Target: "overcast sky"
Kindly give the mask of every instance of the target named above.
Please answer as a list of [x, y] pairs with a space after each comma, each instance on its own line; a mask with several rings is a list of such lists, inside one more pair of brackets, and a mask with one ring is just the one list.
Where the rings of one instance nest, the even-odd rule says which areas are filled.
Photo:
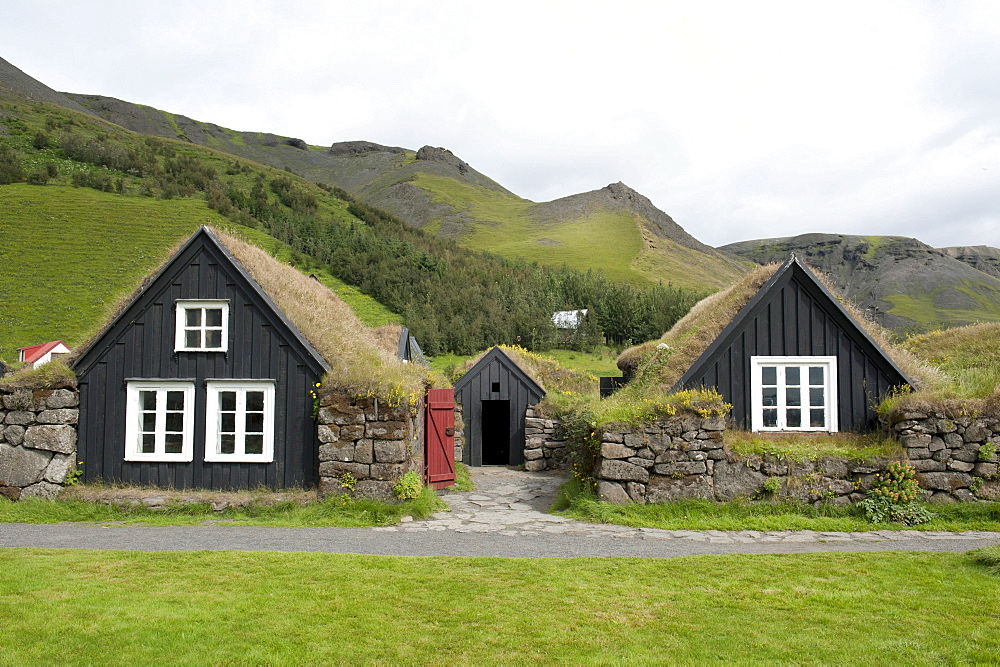
[[427, 144], [446, 147], [477, 169], [527, 199], [545, 201], [623, 181], [645, 195], [697, 238], [709, 244], [810, 232], [912, 235], [932, 245], [1000, 245], [1000, 13], [999, 2], [626, 2], [526, 2], [316, 1], [40, 1], [0, 0], [0, 56], [56, 90], [113, 96], [241, 130], [275, 132], [319, 145], [361, 139], [415, 149]]

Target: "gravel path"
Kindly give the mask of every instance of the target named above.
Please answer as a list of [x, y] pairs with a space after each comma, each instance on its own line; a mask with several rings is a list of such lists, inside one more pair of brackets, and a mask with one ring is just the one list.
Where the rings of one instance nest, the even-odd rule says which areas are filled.
[[577, 557], [602, 556], [668, 557], [703, 554], [910, 550], [958, 552], [1000, 543], [1000, 532], [957, 533], [916, 531], [834, 532], [794, 531], [703, 531], [642, 529], [582, 522], [545, 513], [563, 477], [549, 473], [530, 473], [502, 468], [482, 468], [472, 470], [477, 489], [469, 493], [451, 493], [443, 497], [452, 510], [422, 521], [405, 521], [394, 526], [362, 529], [326, 528], [282, 528], [224, 525], [150, 527], [97, 524], [0, 524], [0, 547], [119, 549], [144, 551], [213, 550], [308, 551], [417, 556]]

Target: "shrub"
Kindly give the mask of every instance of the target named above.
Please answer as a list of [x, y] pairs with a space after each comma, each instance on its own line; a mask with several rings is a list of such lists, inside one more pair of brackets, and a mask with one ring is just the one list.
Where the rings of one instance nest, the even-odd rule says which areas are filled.
[[414, 470], [404, 474], [397, 482], [393, 489], [393, 491], [397, 498], [404, 500], [414, 499], [420, 496], [423, 489], [423, 484], [418, 474]]
[[42, 170], [37, 170], [28, 175], [26, 182], [33, 185], [46, 185], [48, 181], [49, 177], [47, 172]]
[[933, 515], [917, 501], [920, 491], [915, 478], [915, 471], [912, 465], [900, 462], [891, 462], [886, 473], [876, 475], [872, 488], [864, 499], [858, 503], [859, 508], [863, 511], [867, 520], [873, 523], [891, 521], [910, 526], [916, 525], [930, 521]]
[[764, 482], [762, 487], [763, 491], [769, 494], [773, 494], [778, 492], [781, 487], [781, 480], [775, 476], [771, 476]]
[[48, 134], [43, 131], [38, 131], [35, 135], [32, 143], [33, 147], [40, 150], [48, 148], [50, 141]]
[[997, 448], [993, 442], [983, 443], [978, 452], [978, 459], [981, 461], [992, 461], [995, 456]]

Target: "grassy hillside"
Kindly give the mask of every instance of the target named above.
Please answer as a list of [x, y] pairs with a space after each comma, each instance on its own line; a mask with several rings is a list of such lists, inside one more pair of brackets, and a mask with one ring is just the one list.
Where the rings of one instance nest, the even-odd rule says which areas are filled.
[[[170, 200], [122, 196], [86, 188], [67, 186], [0, 185], [0, 283], [0, 357], [9, 362], [17, 359], [16, 348], [60, 338], [71, 346], [85, 340], [94, 328], [99, 326], [121, 298], [129, 294], [144, 276], [158, 266], [172, 247], [203, 224], [235, 228], [231, 223], [198, 199]], [[365, 322], [373, 326], [400, 320], [377, 302], [317, 267], [313, 270], [326, 286], [340, 293]], [[245, 237], [289, 264], [294, 259], [291, 248], [257, 230], [241, 228]]]
[[968, 398], [987, 398], [1000, 389], [1000, 323], [986, 323], [935, 331], [911, 337], [902, 346], [945, 372], [951, 381], [951, 389], [955, 395]]
[[[546, 265], [604, 271], [609, 278], [638, 285], [665, 282], [701, 291], [715, 290], [736, 281], [746, 269], [746, 265], [697, 241], [639, 195], [635, 208], [609, 204], [604, 197], [587, 197], [601, 190], [540, 205], [519, 197], [444, 149], [425, 147], [418, 152], [363, 142], [346, 142], [327, 149], [308, 145], [302, 140], [263, 133], [239, 132], [186, 117], [106, 97], [71, 94], [69, 98], [99, 116], [136, 131], [188, 141], [281, 168], [287, 168], [314, 181], [334, 184], [402, 219], [407, 224], [443, 238], [454, 238], [463, 246]], [[578, 200], [565, 207], [563, 202], [584, 198], [583, 211]]]

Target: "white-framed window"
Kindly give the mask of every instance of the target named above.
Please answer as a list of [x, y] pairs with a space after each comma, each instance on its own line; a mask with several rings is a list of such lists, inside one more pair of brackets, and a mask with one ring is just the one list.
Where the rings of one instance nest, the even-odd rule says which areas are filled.
[[752, 356], [751, 361], [751, 425], [753, 431], [837, 431], [837, 408], [836, 397], [837, 359], [833, 356]]
[[221, 380], [208, 380], [207, 385], [207, 405], [205, 462], [273, 462], [275, 388], [273, 381]]
[[229, 326], [229, 302], [224, 300], [177, 300], [176, 304], [175, 329], [175, 351], [227, 351]]
[[188, 462], [193, 460], [193, 438], [195, 386], [193, 382], [173, 381], [129, 381], [127, 387], [125, 461]]

